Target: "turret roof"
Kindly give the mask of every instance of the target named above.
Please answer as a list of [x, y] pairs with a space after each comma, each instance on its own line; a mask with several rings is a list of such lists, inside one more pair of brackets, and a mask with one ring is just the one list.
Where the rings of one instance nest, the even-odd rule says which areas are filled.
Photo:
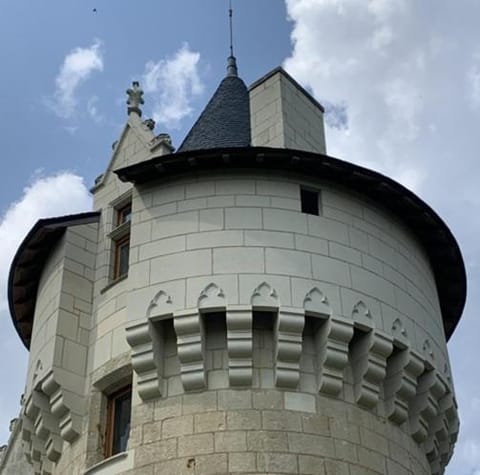
[[178, 152], [229, 147], [246, 147], [250, 145], [250, 114], [248, 89], [242, 79], [237, 76], [235, 60], [232, 56], [229, 61], [228, 75], [223, 79], [212, 97], [179, 148]]

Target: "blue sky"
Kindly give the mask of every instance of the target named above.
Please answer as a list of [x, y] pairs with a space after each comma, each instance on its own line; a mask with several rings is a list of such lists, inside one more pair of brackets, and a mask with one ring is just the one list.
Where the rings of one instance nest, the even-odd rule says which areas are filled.
[[[463, 251], [469, 279], [469, 296], [464, 316], [449, 345], [462, 423], [459, 441], [448, 474], [480, 475], [480, 383], [474, 357], [480, 325], [476, 309], [480, 303], [480, 196], [478, 192], [480, 136], [480, 44], [477, 21], [480, 16], [478, 1], [416, 0], [235, 0], [235, 50], [242, 78], [248, 84], [281, 64], [327, 108], [327, 146], [330, 154], [385, 173], [415, 191], [441, 215], [457, 237]], [[6, 281], [10, 260], [25, 233], [37, 218], [88, 209], [90, 202], [87, 190], [108, 163], [112, 144], [117, 138], [126, 119], [125, 91], [133, 79], [141, 80], [145, 90], [144, 116], [157, 118], [156, 133], [169, 132], [177, 147], [225, 73], [228, 44], [227, 0], [124, 1], [114, 0], [28, 2], [24, 0], [1, 0], [2, 12], [0, 19], [1, 96], [0, 137], [4, 181], [0, 190], [0, 286], [0, 346], [9, 364], [0, 366], [0, 442], [8, 438], [8, 421], [18, 413], [27, 355], [13, 331], [6, 305]]]

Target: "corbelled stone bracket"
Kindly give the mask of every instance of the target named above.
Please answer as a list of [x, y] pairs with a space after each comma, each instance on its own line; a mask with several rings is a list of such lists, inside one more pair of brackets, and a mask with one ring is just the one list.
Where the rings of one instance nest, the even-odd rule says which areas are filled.
[[300, 361], [302, 350], [302, 335], [305, 323], [305, 317], [304, 313], [301, 309], [281, 307], [279, 311], [275, 326], [275, 385], [279, 387], [297, 388], [300, 377]]
[[409, 410], [409, 406], [416, 393], [418, 378], [424, 369], [423, 359], [420, 354], [408, 348], [404, 349], [396, 349], [388, 359], [386, 379], [385, 378], [384, 391], [386, 413], [389, 419], [400, 425], [408, 419]]
[[427, 369], [420, 377], [418, 383], [417, 394], [411, 405], [410, 418], [410, 426], [411, 434], [416, 442], [421, 443], [426, 440], [429, 432], [429, 425], [438, 412], [439, 399], [445, 392], [444, 385], [438, 372], [434, 369]]
[[60, 434], [63, 439], [71, 443], [78, 437], [81, 432], [81, 420], [85, 410], [85, 403], [84, 398], [80, 397], [59, 385], [55, 379], [53, 370], [44, 379], [41, 386], [43, 391], [49, 398], [52, 414], [56, 417], [59, 422]]
[[339, 395], [343, 388], [344, 380], [344, 371], [348, 363], [349, 343], [354, 333], [353, 322], [349, 320], [339, 317], [331, 317], [323, 322], [320, 322], [320, 326], [315, 335], [315, 345], [318, 357], [318, 391], [325, 394], [335, 397]]
[[175, 313], [174, 318], [174, 327], [177, 337], [177, 345], [180, 364], [181, 380], [185, 391], [201, 389], [206, 388], [206, 382], [204, 336], [204, 324], [203, 319], [200, 313], [196, 308]]
[[352, 342], [351, 349], [351, 361], [354, 378], [354, 393], [356, 401], [359, 405], [370, 409], [375, 407], [378, 403], [381, 385], [385, 378], [386, 374], [387, 358], [392, 353], [393, 347], [393, 338], [376, 330], [372, 330], [368, 332], [359, 331]]
[[250, 306], [228, 306], [226, 312], [227, 336], [228, 364], [229, 379], [231, 386], [247, 386], [252, 384], [252, 375], [253, 371], [252, 356], [253, 347], [252, 328], [252, 310]]
[[23, 429], [22, 436], [25, 452], [36, 473], [48, 474], [53, 472], [54, 463], [58, 461], [61, 455], [63, 442], [62, 438], [60, 437], [58, 421], [51, 410], [50, 402], [46, 394], [43, 393], [39, 384], [39, 389], [34, 389], [26, 402], [24, 410], [23, 421]]
[[127, 327], [126, 331], [127, 333], [126, 339], [132, 349], [132, 366], [137, 375], [138, 379], [137, 385], [138, 393], [142, 400], [146, 400], [158, 397], [162, 395], [163, 381], [161, 368], [157, 367], [163, 365], [163, 359], [162, 355], [163, 345], [161, 345], [162, 338], [160, 325], [156, 325], [149, 320]]

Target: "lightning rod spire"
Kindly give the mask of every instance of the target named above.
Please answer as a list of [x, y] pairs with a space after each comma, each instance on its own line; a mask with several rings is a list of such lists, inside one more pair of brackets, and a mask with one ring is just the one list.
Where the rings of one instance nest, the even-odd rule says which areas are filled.
[[229, 0], [229, 20], [230, 42], [230, 55], [228, 59], [227, 68], [227, 76], [238, 76], [238, 71], [236, 63], [236, 59], [234, 55], [233, 48], [233, 17], [232, 0]]

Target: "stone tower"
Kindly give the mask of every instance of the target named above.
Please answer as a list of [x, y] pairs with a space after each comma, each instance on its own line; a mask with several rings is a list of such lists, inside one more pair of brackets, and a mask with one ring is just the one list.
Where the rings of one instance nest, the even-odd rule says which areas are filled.
[[95, 182], [93, 212], [39, 221], [21, 244], [10, 270], [9, 295], [12, 318], [22, 341], [31, 351], [21, 418], [16, 423], [0, 467], [0, 473], [51, 474], [195, 475], [232, 474], [422, 475], [441, 474], [449, 460], [458, 432], [458, 419], [446, 344], [460, 317], [465, 299], [465, 271], [459, 248], [449, 229], [432, 209], [404, 187], [378, 173], [326, 155], [322, 106], [282, 69], [276, 69], [248, 88], [238, 76], [234, 57], [230, 57], [228, 73], [176, 153], [167, 134], [153, 135], [153, 121], [141, 119], [142, 90], [137, 82], [128, 91], [128, 119], [105, 173]]

